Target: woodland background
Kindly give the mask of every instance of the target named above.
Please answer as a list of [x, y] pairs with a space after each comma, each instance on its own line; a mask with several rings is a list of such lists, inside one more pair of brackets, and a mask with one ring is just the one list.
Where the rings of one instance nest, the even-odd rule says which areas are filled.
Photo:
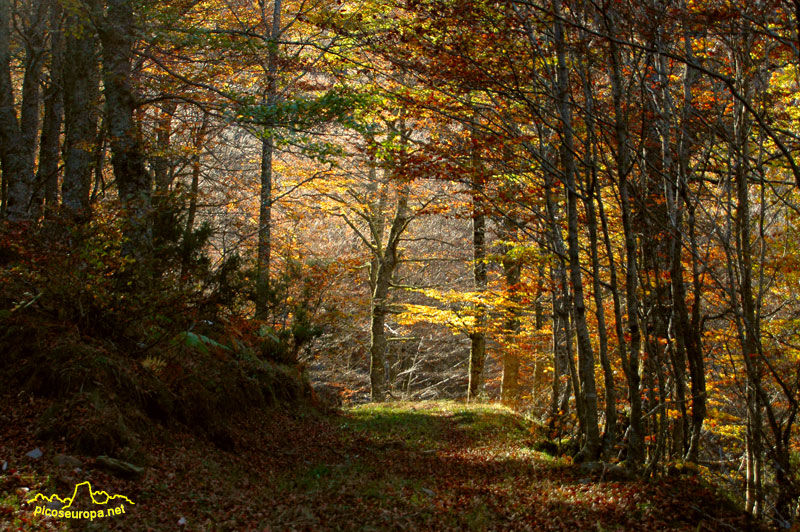
[[[712, 474], [747, 511], [785, 529], [795, 523], [800, 486], [800, 439], [797, 422], [800, 394], [800, 234], [800, 109], [800, 3], [786, 0], [747, 2], [710, 1], [368, 0], [0, 0], [0, 160], [2, 171], [0, 313], [5, 372], [18, 386], [74, 403], [94, 385], [125, 420], [134, 415], [111, 400], [116, 394], [151, 418], [197, 420], [222, 447], [227, 442], [212, 391], [247, 404], [253, 379], [272, 379], [269, 393], [291, 400], [310, 394], [329, 403], [466, 397], [469, 401], [498, 400], [540, 421], [553, 442], [567, 441], [576, 461], [620, 461], [639, 475], [658, 475], [685, 461]], [[126, 430], [110, 431], [78, 442], [91, 450], [126, 444]], [[44, 432], [62, 433], [61, 413]]]

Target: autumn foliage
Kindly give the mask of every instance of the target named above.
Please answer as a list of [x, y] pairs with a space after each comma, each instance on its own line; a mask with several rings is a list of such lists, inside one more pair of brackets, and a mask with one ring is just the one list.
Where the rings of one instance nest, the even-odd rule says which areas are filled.
[[[232, 442], [223, 414], [226, 400], [257, 407], [329, 397], [328, 404], [455, 398], [502, 403], [542, 423], [541, 445], [583, 463], [619, 468], [636, 478], [660, 477], [685, 467], [713, 479], [749, 514], [780, 529], [796, 526], [800, 491], [800, 302], [798, 298], [800, 171], [796, 101], [800, 85], [797, 8], [787, 2], [499, 0], [328, 1], [256, 0], [153, 2], [115, 0], [0, 2], [0, 310], [3, 371], [20, 390], [53, 395], [69, 406], [94, 393], [101, 413], [83, 420], [93, 428], [110, 411], [117, 420], [82, 442], [90, 449], [130, 447], [151, 420], [201, 424], [203, 434], [223, 448]], [[54, 438], [62, 437], [72, 408], [63, 408], [41, 431]]]

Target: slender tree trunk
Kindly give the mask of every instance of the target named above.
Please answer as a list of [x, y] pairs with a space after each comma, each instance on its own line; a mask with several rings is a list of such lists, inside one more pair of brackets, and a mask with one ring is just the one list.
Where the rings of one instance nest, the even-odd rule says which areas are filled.
[[[272, 203], [274, 144], [274, 124], [267, 124], [269, 130], [265, 131], [261, 143], [260, 200], [257, 263], [256, 316], [263, 319], [268, 315], [272, 242]], [[282, 0], [273, 0], [273, 7], [267, 56], [267, 79], [266, 102], [268, 106], [276, 104], [278, 99], [278, 42], [281, 32], [281, 20]]]
[[644, 459], [641, 399], [640, 392], [639, 358], [641, 347], [641, 334], [639, 324], [639, 304], [637, 292], [638, 285], [636, 247], [634, 231], [631, 222], [629, 181], [623, 176], [620, 184], [623, 230], [625, 234], [626, 262], [626, 294], [628, 335], [630, 336], [627, 380], [629, 388], [629, 398], [631, 405], [631, 411], [629, 443], [629, 459], [633, 464], [638, 465], [642, 463]]
[[608, 335], [606, 327], [604, 303], [600, 279], [600, 267], [598, 253], [597, 216], [594, 206], [593, 192], [591, 188], [585, 201], [590, 238], [592, 273], [592, 279], [595, 307], [595, 312], [598, 323], [598, 334], [600, 362], [603, 369], [605, 393], [605, 408], [606, 420], [605, 433], [603, 442], [604, 454], [609, 454], [615, 445], [617, 428], [616, 401], [616, 393], [613, 372], [608, 351]]
[[550, 419], [554, 422], [562, 414], [560, 401], [561, 391], [561, 378], [564, 374], [562, 359], [559, 352], [560, 344], [559, 340], [560, 322], [558, 307], [555, 290], [553, 288], [552, 293], [551, 317], [553, 365], [553, 369], [552, 390], [550, 406]]
[[626, 351], [626, 340], [623, 327], [624, 319], [622, 312], [622, 308], [614, 250], [611, 241], [609, 226], [603, 203], [603, 199], [600, 190], [596, 190], [597, 211], [601, 224], [604, 245], [608, 259], [609, 282], [609, 286], [612, 296], [615, 321], [615, 329], [617, 340], [619, 354], [624, 374], [628, 373], [629, 369]]
[[274, 141], [271, 135], [261, 140], [260, 200], [257, 263], [256, 318], [265, 319], [269, 313], [270, 271], [271, 267], [272, 233], [271, 215], [272, 207], [273, 163]]
[[[517, 405], [519, 397], [519, 382], [520, 360], [518, 352], [514, 347], [520, 328], [519, 312], [515, 306], [518, 299], [515, 294], [521, 280], [521, 261], [510, 256], [511, 246], [506, 244], [502, 260], [506, 289], [512, 307], [508, 311], [508, 316], [504, 324], [504, 334], [506, 338], [506, 345], [503, 355], [503, 371], [501, 389], [501, 399], [503, 403], [513, 407]], [[504, 240], [511, 241], [514, 235], [515, 225], [507, 220], [503, 225], [504, 229]], [[541, 311], [537, 315], [537, 328], [541, 327], [539, 322]]]
[[595, 133], [595, 121], [594, 98], [590, 76], [585, 64], [582, 75], [586, 105], [586, 124], [588, 136], [589, 152], [589, 162], [586, 173], [585, 185], [582, 189], [584, 206], [586, 213], [590, 244], [590, 260], [592, 271], [592, 288], [595, 306], [595, 313], [598, 324], [597, 328], [598, 332], [599, 355], [604, 377], [606, 426], [603, 441], [603, 455], [610, 456], [616, 441], [617, 424], [615, 383], [608, 350], [608, 335], [606, 327], [605, 313], [600, 275], [600, 263], [598, 253], [598, 230], [597, 215], [594, 204], [595, 190], [598, 184], [597, 166], [598, 156], [597, 149], [598, 145]]
[[[693, 436], [687, 448], [685, 439], [688, 432], [688, 419], [686, 413], [686, 361], [690, 359], [690, 366], [703, 368], [703, 360], [699, 331], [693, 330], [686, 301], [686, 293], [683, 276], [684, 203], [688, 200], [688, 186], [690, 167], [689, 145], [691, 141], [686, 129], [689, 125], [692, 102], [692, 88], [698, 73], [687, 66], [683, 82], [683, 98], [681, 110], [681, 126], [678, 132], [677, 167], [673, 167], [670, 130], [670, 121], [677, 113], [671, 94], [666, 90], [660, 90], [660, 109], [663, 173], [667, 178], [665, 185], [665, 197], [669, 220], [668, 243], [669, 265], [672, 312], [671, 320], [675, 347], [672, 358], [675, 386], [675, 398], [682, 415], [680, 422], [675, 425], [673, 433], [675, 437], [675, 451], [686, 456], [687, 460], [697, 462], [699, 449], [699, 437], [705, 412], [705, 391], [704, 374], [697, 375], [697, 368], [692, 372], [693, 392]], [[665, 87], [668, 79], [667, 60], [660, 55], [656, 62], [661, 87]], [[694, 57], [689, 33], [684, 35], [687, 57]], [[659, 38], [656, 46], [661, 47]]]
[[746, 449], [746, 475], [745, 498], [745, 508], [747, 512], [757, 516], [761, 514], [761, 458], [762, 452], [761, 437], [762, 423], [757, 395], [752, 383], [748, 383], [746, 389], [747, 408], [745, 441]]
[[172, 128], [172, 123], [177, 106], [177, 101], [171, 100], [163, 103], [160, 107], [158, 119], [156, 121], [156, 153], [152, 158], [151, 165], [153, 169], [155, 190], [156, 195], [162, 197], [167, 194], [174, 178], [174, 174], [170, 169], [170, 164], [169, 151], [171, 146]]
[[554, 178], [549, 173], [545, 173], [544, 180], [545, 201], [547, 213], [548, 235], [552, 249], [556, 256], [556, 265], [552, 267], [551, 276], [554, 280], [553, 299], [553, 349], [555, 372], [554, 379], [558, 380], [562, 374], [567, 372], [570, 376], [570, 382], [559, 399], [558, 394], [559, 383], [554, 380], [554, 396], [553, 400], [554, 414], [559, 415], [564, 415], [568, 412], [569, 400], [571, 393], [570, 389], [574, 392], [576, 399], [576, 411], [582, 434], [585, 434], [584, 427], [585, 423], [584, 404], [579, 398], [581, 388], [577, 372], [575, 368], [572, 343], [572, 335], [569, 305], [570, 293], [566, 262], [567, 257], [560, 226], [557, 222], [557, 209], [552, 197], [552, 186]]
[[[668, 191], [667, 203], [675, 206], [672, 212], [673, 233], [670, 249], [670, 284], [672, 296], [672, 305], [675, 348], [673, 363], [676, 400], [682, 415], [680, 424], [676, 425], [676, 450], [685, 451], [687, 460], [696, 462], [698, 458], [700, 433], [705, 413], [705, 393], [704, 370], [702, 378], [697, 375], [698, 369], [703, 369], [702, 360], [702, 349], [699, 343], [699, 336], [692, 327], [686, 302], [686, 293], [683, 276], [684, 272], [681, 253], [683, 240], [681, 226], [683, 217], [680, 198], [676, 201]], [[686, 433], [685, 368], [687, 358], [689, 359], [692, 379], [692, 401], [693, 409], [692, 438], [687, 450], [684, 447]]]
[[[483, 210], [483, 204], [484, 184], [482, 175], [474, 175], [472, 186], [473, 258], [473, 274], [474, 290], [481, 295], [487, 288], [486, 236], [486, 216]], [[483, 304], [477, 304], [475, 310], [475, 319], [473, 329], [470, 335], [471, 344], [469, 364], [469, 379], [467, 401], [477, 399], [482, 391], [484, 366], [486, 354], [485, 311]], [[480, 172], [479, 165], [473, 163], [473, 171]]]
[[[746, 483], [746, 509], [756, 516], [760, 516], [763, 510], [762, 468], [763, 446], [762, 437], [763, 431], [761, 391], [763, 370], [761, 366], [762, 347], [760, 341], [759, 317], [753, 292], [753, 273], [749, 187], [748, 183], [750, 150], [749, 145], [750, 122], [738, 101], [734, 106], [734, 117], [733, 138], [736, 153], [733, 174], [736, 190], [736, 204], [734, 226], [740, 296], [740, 306], [738, 323], [743, 359], [747, 373], [746, 396], [748, 411], [746, 437], [747, 474]], [[747, 91], [741, 62], [737, 61], [737, 82]]]
[[191, 254], [194, 247], [192, 240], [196, 215], [199, 192], [199, 183], [201, 172], [201, 156], [205, 142], [208, 122], [208, 115], [204, 113], [201, 124], [194, 137], [194, 153], [192, 156], [192, 178], [190, 187], [189, 204], [183, 238], [182, 263], [182, 277], [188, 270], [192, 259]]
[[687, 350], [687, 356], [691, 381], [692, 412], [691, 417], [691, 436], [686, 456], [687, 460], [696, 462], [699, 453], [701, 432], [706, 414], [706, 399], [705, 364], [702, 351], [701, 334], [701, 316], [702, 282], [700, 269], [698, 261], [699, 252], [695, 229], [695, 214], [694, 206], [690, 206], [687, 220], [690, 242], [690, 248], [692, 260], [692, 295], [693, 303], [691, 313], [689, 336], [693, 338], [695, 349]]
[[371, 397], [373, 401], [378, 402], [385, 400], [387, 388], [385, 363], [386, 359], [387, 340], [385, 330], [385, 322], [389, 309], [388, 299], [391, 282], [398, 262], [398, 246], [400, 237], [410, 221], [410, 216], [408, 207], [409, 185], [403, 185], [398, 193], [397, 207], [395, 213], [384, 248], [377, 250], [379, 258], [377, 270], [375, 277], [375, 288], [372, 298], [370, 352], [370, 369]]
[[24, 151], [24, 163], [28, 181], [26, 195], [25, 211], [28, 218], [36, 221], [40, 216], [41, 212], [36, 201], [36, 182], [34, 170], [36, 162], [37, 140], [38, 142], [41, 104], [41, 93], [40, 89], [45, 50], [45, 31], [48, 21], [48, 7], [46, 2], [38, 2], [29, 6], [29, 19], [28, 26], [23, 29], [23, 38], [25, 45], [25, 68], [22, 87], [22, 106], [20, 116], [20, 129]]
[[64, 113], [63, 90], [63, 30], [61, 20], [61, 9], [58, 0], [48, 1], [50, 12], [50, 49], [49, 82], [45, 90], [43, 99], [45, 108], [40, 141], [39, 165], [37, 170], [35, 200], [37, 212], [36, 217], [43, 211], [45, 216], [49, 218], [53, 216], [58, 207], [58, 175], [61, 152], [61, 131]]
[[556, 17], [555, 26], [555, 39], [557, 58], [558, 107], [562, 130], [561, 156], [565, 190], [567, 195], [568, 249], [570, 275], [578, 350], [578, 370], [582, 392], [579, 397], [583, 404], [585, 420], [586, 440], [582, 449], [576, 457], [577, 461], [595, 459], [599, 453], [601, 446], [597, 415], [597, 397], [594, 368], [594, 354], [587, 324], [579, 251], [577, 193], [575, 174], [574, 149], [571, 112], [569, 100], [569, 86], [566, 62], [566, 46], [561, 19], [561, 7], [560, 0], [554, 0], [553, 4]]
[[[630, 422], [628, 434], [628, 446], [627, 461], [636, 468], [644, 462], [644, 439], [642, 423], [642, 412], [639, 358], [641, 347], [641, 333], [639, 323], [638, 272], [636, 235], [634, 231], [631, 210], [631, 196], [633, 192], [629, 177], [631, 166], [627, 132], [628, 127], [627, 116], [623, 110], [623, 84], [618, 46], [612, 41], [610, 45], [610, 51], [612, 98], [614, 105], [614, 127], [617, 144], [616, 165], [622, 222], [625, 243], [626, 267], [625, 277], [626, 291], [628, 349], [622, 365], [626, 370], [630, 408]], [[609, 21], [609, 30], [613, 35], [615, 31], [614, 24]]]
[[651, 474], [655, 471], [667, 444], [669, 424], [668, 420], [667, 411], [668, 398], [665, 372], [664, 371], [664, 350], [655, 340], [652, 347], [654, 353], [653, 364], [657, 379], [659, 393], [657, 398], [658, 404], [658, 419], [655, 431], [656, 441], [646, 468], [646, 474]]
[[[0, 0], [0, 165], [2, 173], [2, 214], [4, 218], [8, 215], [8, 205], [11, 183], [22, 179], [21, 159], [18, 153], [19, 149], [16, 145], [20, 142], [19, 125], [15, 105], [11, 72], [11, 6], [11, 0]], [[12, 217], [16, 216], [16, 212]]]

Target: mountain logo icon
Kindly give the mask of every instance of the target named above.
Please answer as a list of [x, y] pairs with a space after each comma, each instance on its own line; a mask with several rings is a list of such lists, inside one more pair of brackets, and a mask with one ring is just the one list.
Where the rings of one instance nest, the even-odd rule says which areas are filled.
[[[90, 519], [125, 514], [125, 503], [132, 506], [136, 504], [126, 496], [118, 494], [110, 495], [104, 491], [93, 489], [89, 481], [85, 481], [75, 485], [73, 492], [70, 497], [61, 498], [57, 493], [48, 497], [42, 494], [38, 494], [33, 498], [28, 500], [28, 504], [41, 504], [34, 509], [34, 515], [40, 515], [48, 517]], [[72, 505], [79, 499], [79, 494], [83, 493], [86, 489], [93, 505], [103, 506], [103, 509], [95, 510], [72, 510]], [[116, 507], [108, 508], [107, 505], [119, 503]]]

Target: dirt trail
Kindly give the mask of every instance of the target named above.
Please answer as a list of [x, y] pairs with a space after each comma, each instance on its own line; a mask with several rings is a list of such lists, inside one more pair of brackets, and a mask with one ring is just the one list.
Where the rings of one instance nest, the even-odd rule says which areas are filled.
[[[565, 459], [555, 459], [533, 450], [535, 437], [530, 424], [502, 407], [486, 405], [468, 406], [453, 402], [371, 404], [328, 417], [308, 412], [274, 411], [262, 417], [236, 420], [232, 451], [223, 451], [187, 432], [165, 432], [142, 444], [147, 473], [139, 479], [120, 479], [98, 468], [91, 457], [79, 457], [85, 463], [80, 472], [54, 466], [51, 457], [66, 450], [66, 444], [39, 443], [45, 455], [40, 461], [24, 460], [24, 452], [37, 441], [21, 427], [4, 427], [0, 463], [7, 459], [12, 466], [0, 476], [0, 530], [195, 530], [199, 531], [280, 530], [351, 530], [355, 531], [420, 530], [692, 530], [753, 530], [745, 515], [718, 500], [695, 476], [649, 482], [618, 482], [582, 474]], [[19, 503], [23, 494], [51, 490], [60, 493], [82, 480], [91, 480], [94, 487], [130, 497], [137, 504], [124, 516], [92, 522], [62, 522], [32, 516], [31, 508]], [[43, 406], [32, 403], [12, 418], [5, 409], [5, 421], [21, 424]]]

